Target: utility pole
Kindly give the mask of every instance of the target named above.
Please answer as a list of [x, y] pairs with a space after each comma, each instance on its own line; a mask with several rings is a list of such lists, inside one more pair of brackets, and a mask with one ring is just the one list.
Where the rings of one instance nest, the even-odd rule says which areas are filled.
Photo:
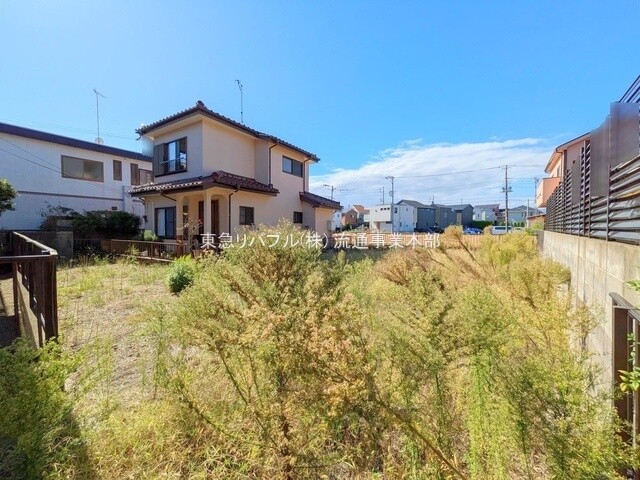
[[330, 195], [330, 199], [333, 200], [333, 193], [335, 189], [336, 188], [332, 185], [326, 184], [321, 185], [328, 188], [330, 188], [331, 193]]
[[534, 208], [535, 214], [538, 214], [537, 205], [537, 188], [539, 180], [539, 178], [538, 177], [534, 177]]
[[236, 82], [240, 91], [241, 109], [241, 124], [244, 124], [243, 117], [243, 86], [240, 80], [239, 79], [235, 79]]
[[390, 179], [391, 181], [391, 192], [390, 190], [391, 202], [390, 214], [391, 224], [391, 232], [394, 233], [394, 196], [395, 192], [394, 183], [394, 176], [387, 176], [386, 179]]
[[505, 226], [507, 227], [507, 231], [508, 231], [509, 219], [508, 208], [508, 195], [511, 191], [511, 187], [508, 184], [508, 165], [505, 165], [505, 185], [502, 189], [502, 190], [505, 194]]

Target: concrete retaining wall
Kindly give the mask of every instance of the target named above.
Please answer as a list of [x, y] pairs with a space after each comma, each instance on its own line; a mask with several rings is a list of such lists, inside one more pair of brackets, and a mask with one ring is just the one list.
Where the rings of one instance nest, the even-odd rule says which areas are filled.
[[621, 295], [632, 304], [640, 306], [640, 295], [625, 283], [630, 280], [640, 279], [640, 246], [631, 245], [545, 231], [543, 235], [542, 250], [544, 255], [568, 267], [571, 272], [571, 287], [579, 301], [590, 307], [599, 324], [587, 341], [588, 347], [594, 354], [594, 359], [602, 369], [601, 382], [610, 387], [612, 379], [612, 303], [609, 293], [615, 292]]

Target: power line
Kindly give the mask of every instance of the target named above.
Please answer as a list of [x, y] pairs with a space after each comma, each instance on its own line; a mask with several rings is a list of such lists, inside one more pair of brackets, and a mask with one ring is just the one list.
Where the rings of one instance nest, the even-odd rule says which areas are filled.
[[[46, 160], [30, 152], [1, 136], [0, 139], [16, 148], [37, 159], [45, 163], [45, 166], [28, 158], [18, 155], [14, 152], [0, 148], [0, 151], [4, 152], [38, 166], [62, 175], [62, 171], [58, 168]], [[104, 190], [109, 190], [121, 194], [122, 191], [105, 185], [102, 183], [99, 184], [93, 181], [82, 179], [73, 179], [86, 182], [90, 185], [100, 188]]]

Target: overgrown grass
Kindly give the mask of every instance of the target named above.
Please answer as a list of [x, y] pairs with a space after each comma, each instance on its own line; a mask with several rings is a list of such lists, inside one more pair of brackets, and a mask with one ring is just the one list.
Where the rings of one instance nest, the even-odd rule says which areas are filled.
[[[261, 246], [227, 251], [225, 256], [208, 259], [179, 297], [170, 294], [165, 282], [168, 266], [86, 261], [59, 271], [62, 347], [35, 358], [26, 352], [0, 357], [0, 382], [24, 385], [0, 400], [8, 422], [0, 435], [11, 454], [5, 464], [33, 465], [32, 478], [267, 478], [582, 479], [616, 478], [618, 468], [634, 460], [618, 438], [609, 399], [592, 394], [590, 355], [575, 345], [594, 325], [586, 311], [574, 309], [558, 287], [569, 279], [567, 270], [539, 257], [531, 236], [511, 235], [497, 242], [487, 238], [479, 250], [468, 250], [456, 242], [458, 232], [446, 232], [448, 248], [323, 254], [307, 248], [269, 248]], [[39, 413], [30, 422], [13, 419], [25, 400]], [[290, 226], [281, 226], [277, 233], [286, 235]], [[66, 379], [66, 392], [55, 389]]]

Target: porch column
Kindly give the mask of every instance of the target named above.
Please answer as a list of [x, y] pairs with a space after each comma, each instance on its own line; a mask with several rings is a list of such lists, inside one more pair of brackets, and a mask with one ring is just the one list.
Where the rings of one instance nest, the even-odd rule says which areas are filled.
[[205, 190], [204, 195], [204, 208], [203, 231], [205, 233], [212, 233], [212, 215], [211, 206], [212, 194], [209, 190]]
[[176, 197], [176, 240], [183, 240], [183, 227], [184, 223], [183, 214], [183, 207], [184, 197], [180, 195]]

